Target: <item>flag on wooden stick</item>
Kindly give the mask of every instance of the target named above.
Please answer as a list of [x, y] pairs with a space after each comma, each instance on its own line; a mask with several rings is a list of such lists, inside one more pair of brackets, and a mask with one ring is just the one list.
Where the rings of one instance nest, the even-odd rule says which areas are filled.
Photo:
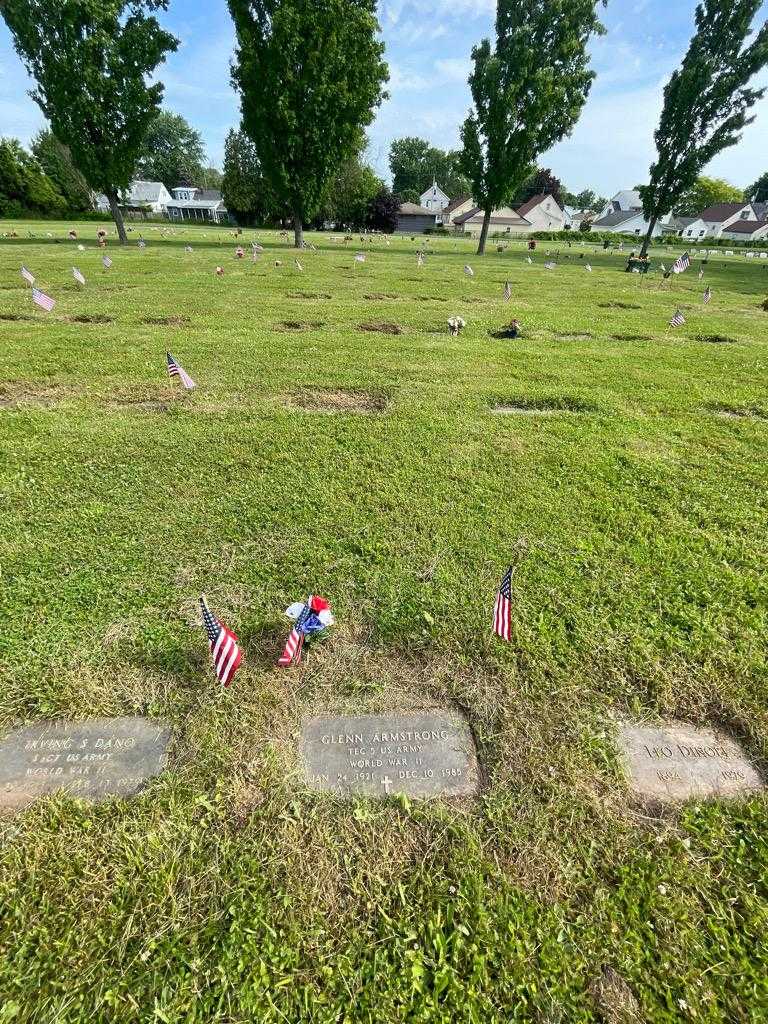
[[703, 295], [703, 303], [708, 304], [712, 297], [712, 291], [711, 287], [707, 286]]
[[55, 304], [55, 300], [43, 292], [33, 286], [32, 289], [32, 295], [33, 301], [47, 312], [51, 312]]
[[27, 266], [22, 266], [20, 271], [21, 275], [31, 286], [34, 285], [35, 278], [32, 274], [26, 267]]
[[670, 326], [677, 327], [682, 326], [686, 322], [682, 312], [679, 308], [674, 314], [670, 320], [669, 323]]
[[200, 603], [204, 626], [208, 635], [209, 647], [213, 661], [213, 665], [216, 676], [223, 686], [228, 687], [242, 662], [242, 653], [236, 635], [214, 616], [209, 609], [205, 595], [201, 595]]
[[678, 274], [685, 272], [690, 266], [690, 257], [688, 252], [686, 252], [676, 259], [672, 266], [673, 273]]
[[512, 627], [512, 597], [511, 586], [514, 573], [514, 567], [510, 565], [503, 576], [496, 598], [493, 615], [493, 629], [495, 634], [508, 641], [511, 639]]
[[181, 365], [176, 362], [170, 352], [167, 352], [167, 366], [170, 377], [178, 376], [184, 388], [188, 390], [193, 390], [197, 386], [195, 382], [186, 372]]
[[105, 269], [109, 269], [112, 265], [112, 261], [110, 257], [105, 254], [102, 258], [102, 264]]
[[85, 285], [86, 281], [83, 275], [78, 268], [74, 267], [72, 269], [73, 278], [81, 285]]
[[505, 302], [511, 300], [511, 289], [510, 282], [506, 280], [503, 294]]

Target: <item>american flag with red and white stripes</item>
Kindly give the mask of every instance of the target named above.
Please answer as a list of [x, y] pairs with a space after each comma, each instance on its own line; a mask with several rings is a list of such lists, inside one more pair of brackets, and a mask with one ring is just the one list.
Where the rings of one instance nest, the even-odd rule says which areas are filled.
[[178, 376], [185, 389], [192, 390], [196, 388], [196, 383], [186, 372], [180, 364], [179, 365], [170, 352], [166, 353], [168, 373], [170, 377]]
[[708, 304], [712, 297], [712, 289], [708, 286], [703, 294], [703, 300], [704, 304]]
[[505, 573], [500, 585], [495, 601], [493, 617], [493, 629], [495, 634], [508, 641], [511, 639], [512, 625], [512, 597], [511, 586], [514, 573], [514, 567], [510, 566]]
[[503, 294], [505, 302], [511, 300], [511, 289], [510, 282], [506, 280]]
[[678, 327], [684, 325], [686, 321], [682, 312], [679, 308], [669, 321], [669, 325], [674, 327]]
[[110, 257], [105, 254], [102, 258], [102, 263], [105, 269], [109, 269], [112, 265], [112, 261]]
[[20, 271], [21, 275], [30, 285], [34, 285], [35, 279], [31, 272], [25, 267], [27, 266], [22, 266]]
[[283, 651], [277, 663], [278, 667], [287, 667], [293, 664], [299, 664], [301, 660], [305, 636], [304, 626], [312, 613], [311, 604], [312, 598], [310, 597], [304, 607], [290, 632]]
[[55, 300], [40, 290], [32, 286], [32, 298], [35, 303], [48, 312], [51, 312], [55, 304]]
[[673, 273], [678, 274], [682, 273], [689, 269], [690, 265], [690, 257], [688, 252], [686, 252], [676, 259], [672, 267]]
[[84, 276], [78, 268], [74, 267], [72, 269], [73, 278], [81, 285], [85, 285], [86, 283]]
[[229, 686], [235, 673], [242, 663], [242, 654], [237, 637], [210, 612], [205, 595], [201, 595], [200, 602], [204, 626], [207, 633], [215, 674], [224, 687]]

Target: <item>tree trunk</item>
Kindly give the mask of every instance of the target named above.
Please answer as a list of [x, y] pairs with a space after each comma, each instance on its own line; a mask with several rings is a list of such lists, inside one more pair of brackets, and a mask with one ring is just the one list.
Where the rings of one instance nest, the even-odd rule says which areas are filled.
[[299, 249], [303, 248], [303, 222], [302, 217], [299, 211], [294, 211], [293, 222], [295, 241], [295, 247]]
[[489, 229], [492, 210], [488, 209], [484, 211], [484, 217], [478, 246], [477, 255], [483, 255], [484, 253]]
[[649, 222], [649, 227], [642, 246], [640, 254], [640, 258], [645, 257], [652, 240], [652, 237], [654, 229], [658, 220], [658, 216], [653, 216]]
[[110, 210], [116, 226], [120, 243], [124, 244], [128, 242], [127, 234], [125, 229], [123, 217], [119, 207], [117, 193], [113, 191], [106, 194], [109, 201]]

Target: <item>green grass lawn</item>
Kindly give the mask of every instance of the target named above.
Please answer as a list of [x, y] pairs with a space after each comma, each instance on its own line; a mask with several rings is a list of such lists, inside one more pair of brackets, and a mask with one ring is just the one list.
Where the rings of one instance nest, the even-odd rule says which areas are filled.
[[[188, 229], [168, 238], [146, 225], [147, 248], [108, 246], [115, 265], [104, 271], [93, 224], [78, 225], [84, 252], [65, 239], [69, 224], [21, 224], [18, 239], [0, 239], [1, 729], [45, 718], [146, 714], [174, 725], [170, 768], [135, 799], [92, 806], [58, 797], [0, 821], [0, 1024], [311, 1022], [315, 1024], [578, 1024], [599, 1021], [758, 1023], [768, 1020], [768, 805], [764, 799], [689, 805], [655, 816], [631, 804], [616, 756], [615, 722], [673, 717], [726, 727], [764, 770], [768, 762], [767, 598], [768, 448], [768, 262], [719, 254], [671, 283], [622, 273], [626, 255], [541, 242], [531, 266], [520, 242], [477, 259], [471, 242], [424, 238], [342, 244], [317, 235], [297, 270], [292, 249], [275, 232], [245, 232], [246, 260], [238, 261], [227, 229]], [[339, 801], [306, 792], [297, 771], [298, 731], [306, 714], [459, 706], [475, 730], [485, 783], [476, 802]], [[339, 622], [296, 671], [273, 668], [287, 631], [282, 609], [312, 591], [329, 597]], [[195, 605], [200, 590], [241, 640], [246, 659], [229, 692], [216, 687]], [[495, 586], [511, 560], [517, 561], [514, 642], [506, 645], [489, 634]], [[18, 268], [24, 262], [58, 303], [50, 315], [34, 306]], [[167, 348], [200, 385], [185, 395], [164, 371]], [[514, 315], [524, 328], [517, 341], [492, 338]], [[447, 334], [451, 314], [467, 320], [458, 339]], [[257, 264], [247, 257], [252, 236], [266, 245]], [[555, 271], [542, 267], [547, 249], [562, 252]], [[688, 322], [677, 330], [667, 325], [678, 306]], [[430, 254], [420, 270], [414, 253], [422, 241]], [[359, 330], [394, 323], [401, 334]], [[75, 264], [88, 280], [83, 289], [70, 276]]]

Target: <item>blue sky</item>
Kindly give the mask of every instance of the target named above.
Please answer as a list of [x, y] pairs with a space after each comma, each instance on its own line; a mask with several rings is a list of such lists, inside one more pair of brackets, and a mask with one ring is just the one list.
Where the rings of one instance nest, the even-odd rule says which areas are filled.
[[[609, 33], [591, 44], [593, 67], [598, 76], [576, 130], [539, 161], [553, 170], [573, 192], [589, 187], [607, 196], [644, 180], [653, 155], [653, 132], [659, 116], [663, 83], [682, 57], [692, 30], [695, 0], [611, 0], [602, 17]], [[380, 0], [379, 13], [391, 76], [389, 95], [369, 132], [369, 159], [382, 175], [388, 176], [387, 155], [391, 139], [404, 135], [419, 135], [445, 149], [458, 146], [459, 128], [470, 103], [466, 82], [471, 46], [491, 31], [496, 0]], [[162, 20], [182, 41], [179, 49], [158, 72], [166, 86], [165, 106], [184, 115], [203, 135], [211, 160], [220, 167], [225, 134], [239, 119], [238, 101], [229, 84], [229, 63], [235, 39], [225, 0], [173, 0]], [[25, 93], [30, 85], [0, 18], [0, 133], [28, 141], [43, 124], [41, 114]], [[746, 131], [741, 143], [715, 159], [707, 171], [744, 188], [768, 168], [768, 96], [756, 107], [757, 119]], [[758, 81], [768, 86], [768, 73]]]

